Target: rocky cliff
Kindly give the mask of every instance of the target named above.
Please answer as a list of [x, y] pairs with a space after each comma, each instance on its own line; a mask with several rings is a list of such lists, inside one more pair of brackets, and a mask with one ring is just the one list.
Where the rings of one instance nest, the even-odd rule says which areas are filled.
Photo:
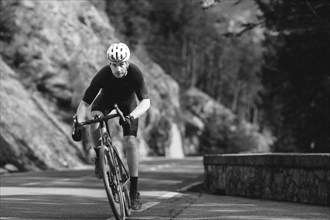
[[0, 139], [1, 143], [0, 154], [0, 160], [1, 164], [8, 168], [8, 164], [14, 165], [19, 170], [53, 169], [78, 166], [84, 162], [84, 155], [81, 147], [73, 142], [71, 139], [69, 127], [59, 121], [56, 115], [50, 109], [46, 100], [37, 92], [29, 92], [20, 82], [18, 74], [11, 69], [1, 58], [1, 85], [0, 89], [1, 111], [1, 132]]

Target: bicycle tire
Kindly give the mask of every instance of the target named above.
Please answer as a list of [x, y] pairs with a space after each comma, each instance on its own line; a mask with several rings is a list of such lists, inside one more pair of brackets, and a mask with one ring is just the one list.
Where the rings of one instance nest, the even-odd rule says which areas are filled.
[[126, 211], [125, 210], [124, 195], [123, 190], [118, 177], [118, 169], [117, 169], [115, 164], [119, 164], [112, 160], [116, 160], [116, 158], [112, 158], [110, 154], [107, 146], [103, 145], [100, 148], [99, 152], [99, 156], [100, 166], [102, 170], [103, 176], [103, 181], [108, 199], [111, 208], [114, 216], [117, 220], [124, 220], [125, 218]]
[[124, 200], [125, 206], [125, 210], [126, 216], [130, 216], [131, 214], [131, 202], [129, 194], [129, 191], [127, 186], [123, 186]]
[[129, 179], [129, 177], [127, 177], [127, 173], [116, 148], [114, 148], [113, 155], [116, 159], [116, 164], [119, 170], [119, 176], [121, 177], [120, 181], [121, 179], [123, 193], [123, 197], [125, 206], [125, 210], [126, 216], [130, 216], [131, 214], [131, 201], [128, 188], [126, 184]]

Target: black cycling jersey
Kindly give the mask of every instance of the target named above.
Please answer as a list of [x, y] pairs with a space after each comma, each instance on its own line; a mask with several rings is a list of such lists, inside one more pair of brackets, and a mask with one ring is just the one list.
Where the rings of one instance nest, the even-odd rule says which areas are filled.
[[100, 70], [96, 74], [92, 80], [89, 86], [85, 92], [83, 99], [86, 103], [91, 104], [101, 89], [101, 91], [99, 95], [93, 103], [92, 110], [98, 110], [106, 114], [113, 109], [114, 103], [117, 103], [120, 109], [123, 111], [124, 115], [127, 115], [131, 113], [137, 105], [136, 97], [140, 100], [149, 98], [148, 92], [142, 73], [138, 67], [134, 64], [130, 63], [127, 71], [127, 75], [121, 78], [116, 78], [113, 74], [109, 65], [105, 66]]

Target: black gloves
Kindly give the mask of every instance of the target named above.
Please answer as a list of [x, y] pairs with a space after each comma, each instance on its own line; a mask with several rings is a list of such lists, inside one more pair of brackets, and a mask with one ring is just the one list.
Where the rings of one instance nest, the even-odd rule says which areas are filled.
[[76, 129], [74, 128], [72, 132], [72, 137], [74, 141], [78, 142], [82, 140], [82, 132], [80, 128], [76, 128]]
[[130, 115], [129, 115], [125, 117], [125, 121], [124, 121], [121, 119], [120, 118], [119, 124], [124, 127], [128, 127], [130, 128], [134, 120], [134, 117]]
[[77, 117], [75, 114], [73, 118], [72, 133], [72, 137], [74, 141], [78, 142], [82, 140], [82, 132], [81, 128], [78, 127]]

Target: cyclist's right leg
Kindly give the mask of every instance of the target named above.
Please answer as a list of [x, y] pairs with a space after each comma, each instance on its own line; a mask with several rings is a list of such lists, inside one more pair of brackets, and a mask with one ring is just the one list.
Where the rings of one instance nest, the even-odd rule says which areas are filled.
[[[102, 172], [99, 163], [99, 157], [98, 159], [99, 151], [98, 153], [101, 143], [101, 134], [99, 128], [99, 124], [94, 124], [90, 126], [89, 125], [89, 130], [90, 136], [93, 142], [94, 149], [96, 154], [95, 161], [95, 174], [98, 179], [102, 179]], [[91, 112], [92, 117], [94, 117], [96, 115], [101, 116], [105, 115], [100, 111], [95, 110]]]

